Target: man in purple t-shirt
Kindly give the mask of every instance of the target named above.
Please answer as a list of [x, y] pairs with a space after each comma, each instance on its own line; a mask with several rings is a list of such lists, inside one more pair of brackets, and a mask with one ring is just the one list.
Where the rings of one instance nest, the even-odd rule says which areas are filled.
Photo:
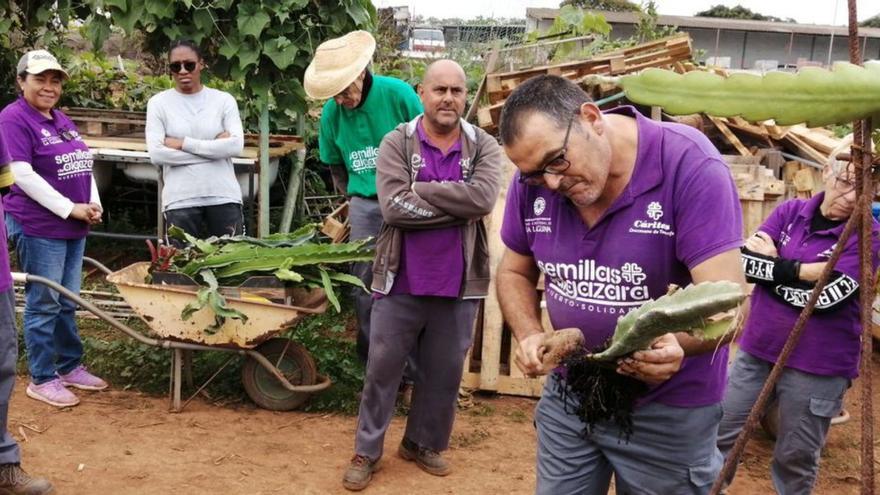
[[[700, 132], [686, 126], [650, 121], [628, 106], [603, 113], [575, 83], [556, 76], [540, 76], [523, 83], [508, 98], [502, 111], [500, 132], [505, 151], [519, 170], [509, 189], [501, 235], [507, 248], [498, 269], [499, 299], [504, 316], [519, 344], [516, 363], [529, 375], [545, 374], [540, 359], [546, 334], [539, 317], [536, 283], [543, 272], [547, 309], [554, 329], [579, 328], [592, 348], [605, 342], [611, 335], [619, 317], [666, 292], [668, 284], [684, 285], [713, 280], [730, 280], [745, 285], [739, 255], [742, 219], [736, 190], [730, 173], [716, 150]], [[713, 353], [717, 342], [703, 342], [684, 334], [667, 334], [657, 339], [649, 350], [637, 352], [618, 363], [618, 372], [647, 383], [649, 391], [639, 399], [633, 415], [633, 432], [628, 442], [621, 441], [621, 429], [612, 421], [601, 421], [588, 430], [558, 393], [559, 378], [550, 376], [536, 411], [538, 444], [536, 493], [606, 493], [613, 472], [618, 493], [706, 494], [723, 461], [715, 443], [727, 358], [726, 346]]]
[[394, 411], [395, 397], [408, 355], [416, 356], [413, 396], [405, 432], [397, 453], [430, 474], [445, 477], [452, 469], [441, 453], [448, 448], [465, 354], [471, 343], [478, 300], [487, 295], [489, 278], [486, 231], [481, 218], [490, 212], [497, 198], [501, 151], [494, 137], [460, 119], [466, 102], [466, 81], [463, 69], [454, 61], [440, 60], [428, 67], [419, 91], [425, 113], [384, 136], [377, 159], [377, 195], [384, 222], [377, 241], [371, 288], [378, 297], [373, 304], [368, 362], [356, 433], [355, 454], [343, 478], [343, 487], [359, 491], [367, 486], [383, 452], [384, 436]]
[[[849, 150], [851, 140], [832, 152], [823, 172], [824, 191], [809, 200], [794, 199], [777, 207], [754, 235], [747, 239], [742, 255], [747, 280], [756, 284], [751, 297], [752, 315], [745, 324], [739, 350], [733, 363], [723, 404], [724, 414], [719, 426], [718, 448], [725, 454], [730, 451], [788, 337], [839, 240], [841, 234], [857, 203], [854, 165], [836, 159], [838, 153]], [[815, 310], [787, 361], [773, 392], [778, 416], [778, 429], [771, 470], [775, 490], [781, 494], [811, 493], [818, 473], [820, 455], [831, 421], [840, 412], [845, 392], [858, 373], [862, 331], [859, 298], [860, 286], [859, 235], [854, 233], [848, 240], [827, 284], [820, 295]], [[872, 270], [878, 267], [878, 223], [874, 220], [872, 236]]]

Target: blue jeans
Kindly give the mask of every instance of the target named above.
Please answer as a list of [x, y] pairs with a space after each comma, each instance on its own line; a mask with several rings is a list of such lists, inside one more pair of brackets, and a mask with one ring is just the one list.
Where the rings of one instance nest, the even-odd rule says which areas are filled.
[[[24, 318], [24, 333], [31, 379], [36, 384], [44, 383], [56, 378], [56, 373], [64, 375], [80, 365], [83, 351], [75, 320], [76, 304], [43, 284], [29, 282], [26, 286], [26, 300]], [[20, 225], [11, 215], [6, 214], [7, 234], [15, 247], [22, 271], [49, 279], [58, 283], [75, 293], [80, 291], [82, 263], [86, 239], [50, 239], [25, 235]]]

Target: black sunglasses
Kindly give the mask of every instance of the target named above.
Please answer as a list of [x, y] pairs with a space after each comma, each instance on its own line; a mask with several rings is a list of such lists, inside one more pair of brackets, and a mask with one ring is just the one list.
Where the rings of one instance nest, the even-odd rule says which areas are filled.
[[572, 125], [575, 118], [580, 112], [578, 110], [570, 117], [560, 153], [546, 162], [542, 167], [535, 171], [526, 173], [521, 173], [518, 179], [519, 183], [536, 186], [544, 183], [544, 174], [560, 175], [564, 173], [571, 165], [570, 161], [565, 157], [568, 142]]
[[197, 62], [191, 61], [184, 62], [172, 62], [168, 65], [171, 72], [176, 74], [181, 72], [182, 68], [185, 68], [187, 72], [192, 72], [196, 69]]

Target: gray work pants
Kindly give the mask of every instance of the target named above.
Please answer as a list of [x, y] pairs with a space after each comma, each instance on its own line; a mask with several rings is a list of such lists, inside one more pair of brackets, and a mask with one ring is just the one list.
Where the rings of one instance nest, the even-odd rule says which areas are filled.
[[414, 349], [418, 365], [414, 378], [413, 397], [407, 420], [405, 436], [420, 446], [440, 452], [447, 449], [455, 415], [457, 396], [462, 375], [464, 358], [471, 344], [478, 301], [436, 297], [392, 295], [374, 301], [372, 313], [372, 329], [364, 389], [360, 406], [356, 434], [355, 452], [375, 460], [382, 456], [384, 436], [394, 412], [397, 392], [407, 358]]
[[18, 444], [8, 431], [8, 410], [16, 376], [17, 348], [17, 334], [15, 326], [14, 295], [13, 289], [12, 288], [0, 293], [0, 433], [0, 464], [20, 463], [20, 452]]
[[[375, 239], [370, 243], [370, 247], [375, 247], [375, 241], [378, 236], [383, 220], [378, 201], [357, 197], [350, 197], [349, 204], [350, 241], [359, 240], [371, 237]], [[372, 294], [355, 287], [353, 294], [358, 325], [357, 352], [363, 362], [367, 361], [370, 334], [372, 299]], [[352, 274], [360, 279], [369, 291], [372, 281], [372, 263], [368, 262], [352, 263]]]
[[[818, 471], [821, 450], [824, 445], [831, 419], [840, 412], [844, 394], [850, 383], [848, 378], [816, 375], [785, 367], [774, 390], [779, 410], [779, 423], [771, 470], [771, 475], [776, 491], [781, 495], [798, 495], [811, 493]], [[730, 370], [723, 405], [724, 414], [718, 430], [718, 446], [725, 458], [731, 450], [774, 364], [751, 355], [740, 349]]]
[[[553, 376], [549, 376], [535, 412], [538, 446], [536, 495], [606, 495], [613, 473], [617, 495], [707, 495], [722, 465], [722, 457], [716, 446], [716, 430], [722, 412], [719, 404], [689, 408], [669, 406], [655, 402], [636, 408], [633, 415], [633, 433], [628, 442], [620, 438], [620, 429], [611, 421], [603, 421], [593, 426], [587, 436], [583, 434], [585, 425], [578, 417], [568, 412], [558, 392], [559, 381]], [[569, 403], [569, 411], [575, 405]]]

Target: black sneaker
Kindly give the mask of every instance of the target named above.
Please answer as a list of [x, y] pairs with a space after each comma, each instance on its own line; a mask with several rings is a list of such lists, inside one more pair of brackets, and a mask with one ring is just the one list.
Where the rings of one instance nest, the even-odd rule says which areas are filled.
[[344, 475], [343, 480], [343, 486], [347, 489], [353, 491], [360, 491], [367, 487], [372, 478], [373, 473], [378, 471], [378, 460], [371, 461], [368, 457], [356, 454], [352, 459], [349, 466]]
[[424, 471], [435, 476], [446, 476], [450, 474], [452, 470], [450, 464], [444, 459], [440, 453], [434, 450], [422, 447], [405, 437], [399, 447], [398, 452], [399, 456], [405, 460], [414, 462]]
[[53, 485], [47, 480], [43, 478], [36, 478], [29, 475], [17, 464], [12, 463], [10, 464], [0, 464], [0, 495], [43, 495], [53, 493]]

